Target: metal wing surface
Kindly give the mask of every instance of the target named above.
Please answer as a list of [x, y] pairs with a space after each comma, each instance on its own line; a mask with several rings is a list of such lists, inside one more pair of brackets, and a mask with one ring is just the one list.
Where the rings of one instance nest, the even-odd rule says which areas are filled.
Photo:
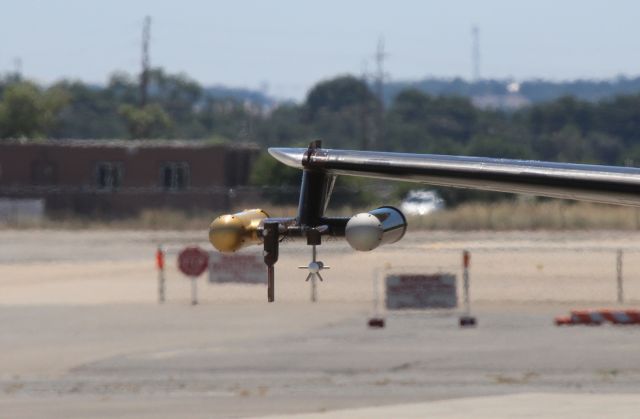
[[612, 204], [640, 206], [640, 168], [518, 160], [461, 156], [400, 153], [311, 148], [270, 148], [269, 153], [284, 164], [301, 169], [320, 170], [332, 174], [424, 183], [431, 185], [525, 194]]

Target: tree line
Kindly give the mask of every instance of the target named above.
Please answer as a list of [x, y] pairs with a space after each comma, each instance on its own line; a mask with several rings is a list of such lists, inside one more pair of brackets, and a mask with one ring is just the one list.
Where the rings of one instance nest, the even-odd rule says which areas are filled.
[[597, 80], [581, 79], [569, 81], [552, 81], [540, 79], [527, 80], [520, 83], [515, 83], [518, 87], [516, 92], [509, 92], [507, 87], [516, 81], [509, 79], [484, 79], [471, 81], [458, 78], [429, 78], [409, 82], [403, 81], [395, 81], [385, 84], [384, 91], [385, 102], [390, 103], [397, 94], [408, 88], [414, 88], [431, 95], [444, 95], [471, 96], [516, 94], [531, 103], [548, 102], [566, 96], [570, 96], [589, 101], [597, 101], [621, 94], [640, 91], [640, 77], [631, 77], [619, 76], [613, 79], [605, 80]]
[[[109, 139], [175, 138], [227, 142], [253, 142], [263, 146], [305, 146], [311, 139], [322, 139], [326, 147], [517, 158], [619, 165], [640, 164], [640, 95], [623, 95], [595, 102], [568, 97], [533, 105], [514, 112], [481, 109], [474, 107], [468, 98], [457, 96], [433, 96], [411, 88], [400, 91], [388, 105], [383, 106], [367, 84], [359, 78], [347, 75], [320, 82], [311, 89], [302, 103], [283, 103], [272, 107], [258, 106], [251, 102], [215, 95], [184, 74], [169, 74], [160, 69], [151, 70], [147, 104], [140, 106], [140, 90], [137, 78], [126, 74], [113, 74], [106, 85], [98, 86], [68, 79], [46, 87], [14, 75], [0, 79], [0, 138], [32, 138], [51, 139], [76, 138]], [[256, 165], [255, 183], [297, 183], [297, 175], [277, 168], [272, 160], [264, 158]]]

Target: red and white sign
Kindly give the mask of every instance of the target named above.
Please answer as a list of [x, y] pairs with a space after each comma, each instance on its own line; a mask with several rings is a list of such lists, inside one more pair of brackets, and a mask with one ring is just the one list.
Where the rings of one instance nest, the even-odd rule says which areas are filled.
[[564, 316], [556, 317], [555, 320], [556, 325], [600, 325], [607, 322], [618, 325], [623, 325], [640, 324], [640, 310], [626, 309], [597, 309], [595, 310], [573, 310], [570, 312], [570, 316]]
[[209, 273], [209, 281], [212, 283], [226, 283], [230, 282], [250, 284], [266, 284], [266, 269], [261, 256], [257, 254], [229, 254], [213, 253], [210, 258]]
[[193, 247], [187, 247], [181, 251], [178, 257], [178, 266], [181, 272], [190, 277], [196, 277], [202, 274], [207, 269], [209, 261], [209, 254], [199, 247], [195, 246]]

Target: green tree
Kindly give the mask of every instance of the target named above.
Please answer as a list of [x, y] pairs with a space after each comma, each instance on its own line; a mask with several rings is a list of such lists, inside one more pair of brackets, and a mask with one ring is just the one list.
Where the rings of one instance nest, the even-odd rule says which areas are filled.
[[64, 91], [70, 98], [59, 113], [56, 125], [50, 135], [55, 138], [125, 138], [128, 134], [128, 127], [118, 110], [126, 101], [114, 99], [109, 87], [104, 88], [93, 86], [80, 82], [63, 81], [53, 86]]
[[250, 176], [250, 184], [254, 186], [259, 186], [265, 188], [262, 196], [266, 200], [276, 204], [287, 204], [296, 205], [297, 191], [301, 181], [301, 171], [282, 164], [276, 160], [267, 153], [262, 153], [253, 165], [252, 172]]
[[54, 88], [43, 91], [33, 83], [20, 81], [5, 88], [0, 103], [0, 138], [38, 138], [46, 136], [56, 123], [58, 114], [68, 100], [66, 93], [62, 89]]
[[179, 138], [204, 138], [207, 134], [198, 117], [198, 108], [201, 104], [204, 97], [203, 89], [199, 84], [184, 74], [169, 74], [161, 69], [153, 69], [149, 76], [149, 103], [158, 105], [168, 116], [172, 122], [170, 135]]
[[256, 139], [264, 144], [272, 146], [307, 146], [311, 137], [309, 124], [303, 123], [303, 112], [302, 107], [294, 104], [283, 104], [274, 109], [267, 117], [257, 118], [256, 133]]
[[305, 103], [308, 119], [313, 121], [320, 112], [339, 112], [352, 107], [372, 103], [377, 100], [365, 82], [353, 76], [347, 75], [318, 83], [312, 88], [307, 96]]
[[172, 125], [172, 121], [165, 111], [158, 104], [149, 104], [142, 108], [131, 105], [122, 105], [120, 109], [120, 113], [127, 123], [130, 138], [136, 139], [167, 138], [167, 134], [170, 130]]
[[601, 102], [595, 106], [595, 116], [598, 131], [608, 134], [619, 139], [628, 146], [632, 146], [640, 141], [640, 95], [635, 95], [619, 96], [612, 99]]
[[460, 153], [463, 145], [469, 141], [476, 130], [478, 115], [481, 111], [476, 110], [467, 99], [454, 97], [432, 97], [413, 89], [409, 89], [398, 94], [388, 112], [386, 125], [387, 131], [385, 148], [400, 151], [418, 151], [436, 153]]
[[342, 76], [319, 83], [311, 89], [305, 101], [303, 122], [309, 126], [309, 134], [315, 138], [322, 138], [326, 144], [332, 147], [355, 148], [369, 148], [373, 141], [379, 134], [379, 128], [375, 122], [376, 111], [378, 107], [377, 99], [365, 82], [352, 76]]

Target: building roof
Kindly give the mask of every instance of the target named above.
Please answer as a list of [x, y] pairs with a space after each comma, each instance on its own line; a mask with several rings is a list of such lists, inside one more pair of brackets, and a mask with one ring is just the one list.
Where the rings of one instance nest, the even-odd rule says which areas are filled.
[[257, 144], [253, 143], [240, 142], [234, 143], [226, 143], [212, 142], [207, 140], [193, 139], [182, 139], [160, 140], [151, 139], [137, 140], [115, 139], [45, 139], [41, 140], [25, 139], [7, 139], [5, 140], [0, 140], [0, 146], [7, 145], [37, 145], [61, 147], [69, 147], [73, 148], [77, 147], [122, 148], [195, 148], [213, 148], [236, 149], [259, 150], [260, 148]]

